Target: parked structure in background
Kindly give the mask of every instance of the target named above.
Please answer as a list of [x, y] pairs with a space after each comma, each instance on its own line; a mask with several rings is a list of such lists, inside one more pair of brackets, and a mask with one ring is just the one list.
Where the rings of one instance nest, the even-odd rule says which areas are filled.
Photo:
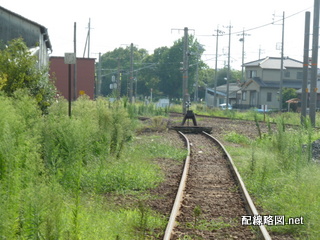
[[[229, 101], [233, 108], [243, 109], [254, 108], [261, 108], [262, 105], [267, 105], [268, 109], [279, 109], [279, 100], [281, 61], [280, 57], [268, 57], [250, 62], [244, 64], [246, 74], [244, 83], [241, 82], [229, 84]], [[282, 87], [285, 88], [301, 89], [303, 76], [303, 63], [297, 60], [287, 57], [283, 60], [283, 82]], [[228, 102], [225, 100], [226, 96], [226, 85], [218, 86], [216, 91], [217, 105]], [[214, 89], [207, 88], [207, 96], [206, 101], [208, 106], [213, 106], [213, 100], [215, 92]]]
[[21, 37], [34, 55], [36, 55], [38, 58], [39, 67], [47, 66], [49, 59], [49, 51], [52, 52], [52, 46], [49, 37], [47, 28], [22, 16], [8, 10], [0, 6], [0, 39], [4, 44], [11, 40]]
[[[281, 70], [281, 58], [273, 57], [266, 57], [266, 58], [247, 63], [245, 64], [246, 74], [246, 81], [241, 90], [241, 94], [240, 107], [256, 107], [260, 108], [261, 105], [267, 105], [269, 109], [279, 109], [280, 72]], [[283, 63], [283, 81], [282, 88], [292, 88], [297, 90], [302, 87], [303, 71], [303, 63], [297, 60], [285, 56]]]
[[[95, 95], [95, 58], [77, 58], [76, 62], [77, 68], [77, 91], [74, 95], [74, 85], [73, 81], [71, 86], [72, 92], [73, 100], [81, 95], [89, 95], [90, 99], [94, 99]], [[63, 97], [68, 98], [68, 65], [64, 63], [64, 57], [50, 57], [50, 73], [51, 77], [55, 80], [55, 84], [58, 90], [62, 95]], [[73, 70], [71, 78], [73, 79]]]
[[[226, 100], [227, 98], [227, 84], [226, 84], [216, 87], [216, 96], [214, 96], [215, 94], [215, 90], [210, 88], [206, 88], [206, 98], [207, 106], [211, 107], [218, 106], [227, 102]], [[237, 96], [237, 95], [241, 89], [240, 84], [236, 83], [229, 83], [229, 105], [233, 105], [237, 104], [240, 97], [241, 96]], [[214, 104], [214, 100], [216, 100], [216, 104]]]

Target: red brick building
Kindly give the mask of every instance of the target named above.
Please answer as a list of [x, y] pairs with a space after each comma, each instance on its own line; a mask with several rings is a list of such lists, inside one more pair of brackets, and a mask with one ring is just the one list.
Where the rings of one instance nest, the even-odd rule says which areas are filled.
[[[74, 79], [74, 69], [75, 65], [71, 65], [71, 95], [73, 100], [83, 94], [89, 95], [90, 99], [94, 99], [95, 79], [95, 58], [77, 58], [76, 70], [76, 94], [74, 94], [75, 90]], [[64, 64], [64, 57], [50, 57], [50, 76], [52, 76], [56, 83], [55, 84], [58, 90], [64, 98], [68, 99], [68, 81], [69, 77], [68, 72], [68, 64]]]

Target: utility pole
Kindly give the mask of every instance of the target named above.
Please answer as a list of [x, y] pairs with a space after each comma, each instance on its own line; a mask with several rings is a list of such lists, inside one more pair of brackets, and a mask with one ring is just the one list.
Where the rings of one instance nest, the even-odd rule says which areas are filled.
[[188, 95], [187, 97], [188, 91], [188, 55], [189, 57], [188, 48], [188, 29], [186, 26], [184, 29], [184, 37], [183, 56], [183, 101], [182, 106], [183, 104], [183, 114], [186, 114], [186, 103], [188, 100]]
[[312, 53], [311, 74], [310, 95], [310, 103], [309, 107], [310, 111], [309, 113], [312, 126], [315, 127], [316, 113], [317, 90], [317, 78], [318, 58], [318, 53], [319, 33], [319, 0], [314, 0], [314, 9], [313, 34]]
[[281, 52], [281, 56], [280, 71], [280, 75], [279, 92], [279, 110], [281, 113], [282, 109], [282, 102], [283, 96], [282, 98], [283, 81], [283, 77], [284, 59], [284, 31], [285, 23], [284, 25], [285, 16], [285, 12], [283, 12], [282, 19], [282, 37]]
[[90, 39], [91, 35], [90, 37], [91, 31], [91, 20], [89, 17], [88, 30], [88, 56], [87, 56], [89, 59], [90, 55]]
[[230, 25], [225, 28], [229, 28], [229, 37], [228, 54], [228, 63], [227, 80], [227, 88], [226, 92], [227, 91], [226, 96], [227, 100], [226, 98], [226, 109], [228, 109], [229, 105], [229, 82], [231, 77], [230, 70], [230, 56], [231, 40], [231, 28], [232, 28], [231, 24], [228, 24]]
[[120, 99], [121, 91], [121, 80], [122, 74], [120, 70], [120, 58], [117, 58], [117, 68], [118, 72], [117, 85], [118, 86], [117, 89], [117, 99]]
[[220, 30], [219, 29], [219, 25], [216, 30], [216, 35], [213, 36], [216, 36], [216, 50], [215, 67], [215, 73], [214, 90], [214, 95], [213, 106], [216, 107], [217, 107], [217, 99], [216, 95], [217, 95], [216, 93], [218, 77], [218, 66], [217, 68], [218, 60], [218, 44], [219, 36], [223, 36], [224, 32]]
[[[189, 38], [188, 31], [191, 30], [186, 27], [182, 30], [184, 30], [184, 37], [183, 56], [183, 66], [181, 70], [182, 72], [183, 77], [182, 86], [182, 98], [183, 98], [182, 102], [183, 114], [186, 114], [187, 110], [186, 107], [186, 103], [189, 99], [188, 90], [188, 69], [189, 65], [188, 60], [190, 54], [188, 51], [189, 45], [188, 40]], [[179, 31], [183, 29], [171, 29], [173, 30], [177, 30]]]
[[244, 29], [243, 28], [243, 32], [242, 34], [238, 34], [238, 36], [242, 36], [239, 41], [242, 42], [242, 63], [241, 67], [242, 77], [241, 82], [244, 82], [244, 50], [245, 36], [250, 36], [250, 34], [245, 33]]
[[309, 61], [309, 50], [310, 22], [310, 12], [307, 11], [305, 14], [305, 32], [304, 43], [303, 72], [302, 92], [301, 107], [301, 123], [304, 124], [306, 119], [306, 113], [308, 97], [308, 85], [307, 87], [308, 81]]
[[261, 54], [265, 52], [263, 51], [265, 50], [261, 49], [261, 45], [259, 45], [259, 51], [258, 49], [259, 54], [258, 55], [258, 59], [261, 59]]
[[97, 97], [101, 95], [101, 88], [102, 80], [102, 76], [101, 72], [102, 68], [101, 53], [99, 53], [99, 57], [98, 72], [98, 78], [97, 85], [97, 89], [96, 93]]
[[[76, 100], [77, 98], [77, 60], [74, 66], [74, 95], [73, 100]], [[77, 32], [76, 22], [74, 22], [74, 53], [76, 57], [77, 48], [76, 47], [76, 30]]]
[[85, 57], [86, 47], [88, 46], [87, 58], [91, 57], [90, 56], [90, 36], [91, 24], [91, 20], [89, 17], [88, 30], [87, 37], [86, 39], [84, 51], [83, 55], [83, 59]]
[[129, 95], [130, 103], [134, 102], [133, 101], [133, 43], [131, 43], [130, 48], [130, 88]]
[[198, 84], [199, 80], [199, 64], [200, 50], [203, 50], [203, 46], [198, 43], [197, 45], [197, 49], [196, 58], [197, 56], [196, 62], [197, 60], [196, 65], [196, 79], [195, 84], [194, 101], [197, 102], [198, 102], [198, 88], [199, 82]]
[[[195, 85], [194, 98], [194, 102], [198, 102], [198, 89], [199, 73], [199, 52], [198, 53], [197, 51], [196, 68], [196, 78]], [[198, 47], [198, 51], [199, 51], [199, 46]]]
[[280, 113], [282, 110], [282, 97], [283, 81], [283, 75], [284, 59], [284, 28], [285, 12], [283, 12], [282, 25], [282, 40], [281, 53], [281, 57], [280, 76], [280, 80], [279, 97], [279, 107]]

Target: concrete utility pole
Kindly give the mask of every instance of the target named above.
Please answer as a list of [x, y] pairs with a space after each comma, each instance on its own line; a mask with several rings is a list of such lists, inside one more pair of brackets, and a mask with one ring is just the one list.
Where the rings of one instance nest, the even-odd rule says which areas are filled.
[[218, 66], [217, 68], [218, 60], [218, 44], [219, 36], [223, 36], [224, 32], [218, 29], [220, 28], [218, 26], [216, 30], [216, 35], [213, 36], [216, 36], [216, 50], [215, 67], [215, 71], [214, 88], [214, 95], [213, 106], [216, 107], [217, 107], [217, 100], [216, 93], [218, 77]]
[[198, 102], [198, 90], [199, 74], [199, 44], [198, 46], [198, 50], [196, 54], [197, 54], [196, 63], [196, 76], [195, 85], [194, 98], [194, 102]]
[[90, 38], [91, 24], [91, 20], [89, 17], [88, 30], [87, 37], [86, 39], [84, 51], [83, 55], [83, 59], [85, 57], [86, 47], [88, 46], [87, 58], [91, 57], [90, 56]]
[[198, 43], [197, 45], [196, 60], [197, 61], [196, 64], [196, 75], [195, 84], [194, 101], [197, 102], [198, 102], [198, 97], [199, 99], [198, 95], [199, 81], [199, 66], [200, 50], [203, 50], [203, 45], [202, 45]]
[[245, 33], [244, 29], [243, 28], [243, 32], [242, 34], [238, 34], [238, 36], [242, 36], [239, 41], [243, 42], [242, 43], [242, 64], [241, 68], [242, 76], [241, 82], [244, 82], [244, 50], [245, 36], [250, 36], [250, 34]]
[[97, 97], [101, 95], [101, 91], [102, 77], [101, 71], [102, 69], [101, 54], [102, 53], [99, 53], [99, 57], [98, 70], [98, 76], [97, 85], [97, 89], [96, 93]]
[[133, 43], [131, 43], [130, 48], [130, 88], [129, 95], [130, 103], [134, 102], [133, 101]]
[[[188, 41], [189, 37], [188, 34], [189, 30], [193, 30], [194, 31], [193, 29], [189, 29], [186, 27], [182, 30], [184, 30], [184, 37], [183, 56], [183, 66], [180, 70], [182, 71], [183, 78], [182, 85], [182, 98], [183, 98], [182, 102], [183, 114], [186, 114], [187, 111], [186, 106], [186, 102], [189, 101], [188, 88], [188, 69], [189, 65], [188, 60], [190, 54], [188, 51], [189, 47], [189, 43]], [[183, 29], [171, 29], [173, 30], [177, 30], [179, 31]]]
[[90, 33], [91, 29], [91, 20], [89, 17], [88, 30], [88, 56], [87, 56], [89, 59], [90, 55], [90, 39], [91, 35], [90, 37], [91, 31]]
[[183, 56], [183, 103], [182, 101], [183, 109], [183, 114], [186, 114], [186, 103], [188, 100], [188, 61], [189, 52], [188, 51], [188, 29], [186, 26], [184, 29], [184, 37]]
[[231, 40], [231, 29], [232, 27], [230, 23], [230, 25], [226, 27], [229, 28], [229, 37], [228, 54], [228, 63], [227, 80], [227, 88], [226, 92], [227, 91], [226, 96], [227, 100], [226, 98], [226, 109], [228, 109], [229, 105], [229, 82], [231, 77], [230, 70], [230, 56]]
[[[280, 71], [280, 75], [279, 92], [279, 110], [281, 113], [282, 109], [282, 97], [283, 81], [283, 77], [284, 59], [284, 29], [285, 23], [284, 25], [285, 16], [285, 12], [283, 12], [282, 19], [282, 37], [281, 52], [281, 56]], [[275, 17], [275, 13], [273, 16]], [[279, 23], [278, 25], [280, 25]], [[274, 22], [273, 23], [274, 25]]]
[[311, 74], [310, 95], [310, 106], [309, 104], [310, 111], [309, 115], [310, 115], [311, 124], [315, 127], [316, 113], [317, 90], [317, 79], [318, 59], [318, 52], [319, 32], [319, 0], [314, 0], [314, 9], [313, 34], [312, 53]]
[[122, 75], [121, 77], [122, 74], [120, 70], [120, 58], [117, 58], [117, 70], [118, 74], [116, 75], [118, 75], [117, 82], [117, 99], [120, 99], [121, 91], [121, 79]]
[[310, 12], [306, 12], [305, 15], [305, 32], [304, 43], [303, 72], [302, 94], [301, 104], [301, 122], [303, 125], [306, 119], [306, 113], [308, 97], [308, 92], [309, 92], [307, 84], [308, 84], [308, 80], [309, 62], [309, 53], [310, 25]]
[[280, 113], [282, 110], [282, 97], [283, 81], [283, 76], [284, 60], [284, 28], [285, 12], [283, 12], [282, 23], [282, 38], [281, 55], [281, 59], [280, 74], [280, 78], [279, 95], [279, 107]]
[[[76, 100], [77, 98], [77, 63], [75, 63], [74, 68], [74, 95], [73, 100]], [[76, 22], [74, 22], [74, 53], [76, 57], [77, 48], [76, 47], [76, 33], [77, 31]]]

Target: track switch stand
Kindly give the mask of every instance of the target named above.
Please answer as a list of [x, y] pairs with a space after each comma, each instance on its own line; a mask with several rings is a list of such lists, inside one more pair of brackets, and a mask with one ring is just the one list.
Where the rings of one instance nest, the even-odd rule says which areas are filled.
[[182, 125], [184, 125], [187, 119], [190, 120], [188, 119], [192, 119], [194, 126], [197, 126], [196, 118], [195, 115], [192, 110], [189, 110], [190, 106], [191, 106], [191, 102], [189, 101], [187, 101], [186, 104], [187, 109], [187, 113], [185, 115], [183, 119]]

